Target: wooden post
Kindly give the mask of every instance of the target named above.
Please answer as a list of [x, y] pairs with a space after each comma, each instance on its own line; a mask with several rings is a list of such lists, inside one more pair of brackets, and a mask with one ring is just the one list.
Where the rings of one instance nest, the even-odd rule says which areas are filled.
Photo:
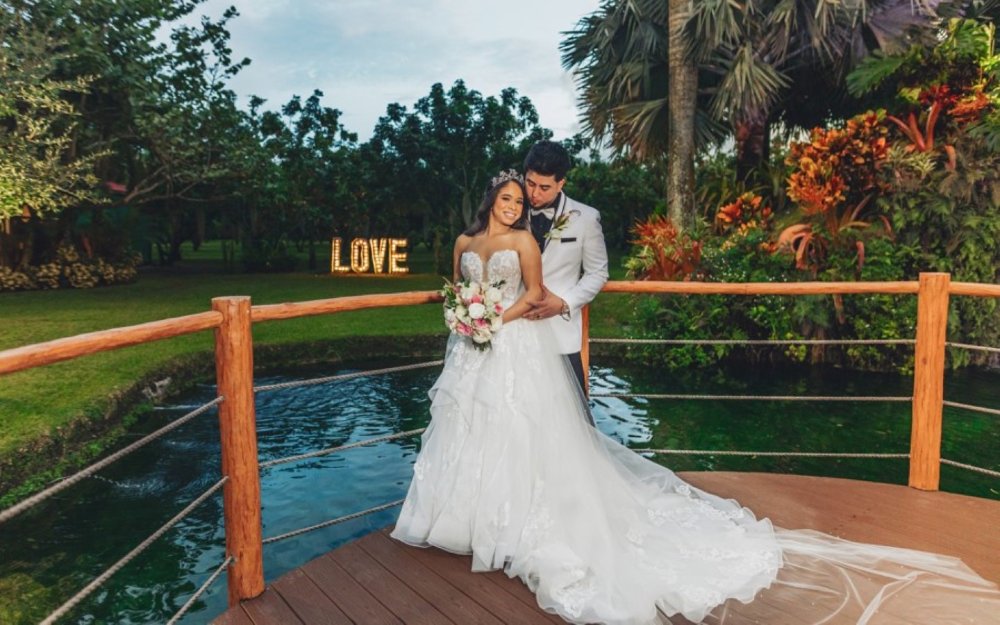
[[581, 310], [582, 335], [581, 350], [581, 357], [584, 385], [584, 393], [589, 398], [589, 304], [583, 306]]
[[942, 431], [946, 328], [948, 315], [950, 275], [946, 273], [920, 273], [919, 282], [911, 436], [909, 486], [924, 490], [938, 490], [940, 478], [940, 453]]
[[253, 385], [253, 362], [250, 296], [213, 298], [211, 307], [225, 317], [215, 336], [215, 350], [218, 393], [225, 398], [219, 407], [222, 473], [229, 478], [223, 488], [226, 543], [226, 552], [234, 559], [228, 571], [228, 597], [230, 607], [242, 600], [255, 597], [264, 591], [262, 548], [261, 502]]

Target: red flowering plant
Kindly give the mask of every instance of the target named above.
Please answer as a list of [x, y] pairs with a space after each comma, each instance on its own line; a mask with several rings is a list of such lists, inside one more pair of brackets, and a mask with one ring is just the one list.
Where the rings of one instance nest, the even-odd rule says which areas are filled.
[[875, 229], [877, 234], [886, 235], [892, 232], [888, 220], [882, 215], [871, 214], [871, 199], [888, 188], [880, 171], [889, 153], [888, 131], [882, 112], [868, 112], [848, 120], [843, 127], [813, 129], [809, 142], [791, 144], [787, 163], [794, 169], [788, 180], [788, 196], [797, 206], [802, 217], [800, 222], [787, 227], [779, 234], [775, 251], [793, 254], [797, 268], [809, 271], [815, 276], [827, 268], [826, 258], [833, 249], [856, 253], [858, 271], [864, 263], [864, 244], [862, 234]]
[[734, 232], [744, 232], [751, 229], [758, 228], [765, 229], [769, 228], [772, 215], [772, 210], [770, 206], [764, 203], [764, 198], [751, 191], [747, 191], [739, 196], [734, 201], [719, 207], [715, 217], [715, 229], [717, 233], [722, 234]]
[[637, 222], [632, 230], [636, 238], [632, 242], [635, 247], [634, 251], [624, 262], [630, 276], [642, 280], [691, 280], [698, 270], [701, 260], [702, 244], [687, 234], [679, 231], [667, 217], [660, 215], [653, 215], [643, 222]]

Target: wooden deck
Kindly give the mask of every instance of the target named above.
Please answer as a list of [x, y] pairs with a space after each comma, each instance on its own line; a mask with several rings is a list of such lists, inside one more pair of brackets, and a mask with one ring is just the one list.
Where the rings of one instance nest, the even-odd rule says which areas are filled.
[[[231, 609], [214, 620], [215, 625], [259, 625], [496, 624], [526, 624], [563, 623], [558, 617], [540, 611], [527, 587], [499, 572], [471, 574], [469, 559], [433, 549], [417, 549], [395, 542], [383, 529], [314, 560], [272, 583], [263, 595]], [[811, 528], [851, 540], [925, 550], [960, 557], [983, 577], [1000, 583], [1000, 502], [938, 492], [925, 492], [899, 486], [849, 480], [773, 474], [716, 472], [682, 474], [690, 483], [724, 497], [731, 497], [783, 528]]]

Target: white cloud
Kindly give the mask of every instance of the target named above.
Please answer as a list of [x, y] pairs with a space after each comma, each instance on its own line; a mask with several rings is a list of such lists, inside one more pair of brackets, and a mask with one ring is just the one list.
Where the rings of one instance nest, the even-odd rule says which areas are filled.
[[579, 129], [572, 78], [562, 70], [558, 48], [562, 32], [573, 28], [579, 19], [597, 9], [599, 0], [507, 0], [502, 3], [468, 0], [207, 0], [194, 14], [218, 17], [229, 6], [234, 4], [241, 15], [230, 22], [234, 58], [250, 57], [253, 63], [233, 79], [231, 86], [245, 100], [251, 93], [266, 98], [271, 108], [285, 103], [292, 95], [306, 96], [317, 88], [324, 92], [324, 104], [342, 110], [345, 126], [367, 140], [377, 120], [391, 101], [410, 106], [437, 82], [448, 86], [461, 77], [469, 87], [491, 96], [510, 85], [532, 100], [539, 112], [541, 124], [552, 129], [557, 138], [569, 137]]

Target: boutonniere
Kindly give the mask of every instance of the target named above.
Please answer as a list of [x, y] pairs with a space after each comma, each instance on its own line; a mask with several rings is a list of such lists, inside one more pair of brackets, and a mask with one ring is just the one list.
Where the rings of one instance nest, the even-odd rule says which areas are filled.
[[558, 239], [562, 231], [567, 227], [572, 216], [578, 216], [581, 214], [579, 210], [573, 209], [567, 213], [559, 215], [555, 220], [549, 230], [545, 235], [545, 239]]

